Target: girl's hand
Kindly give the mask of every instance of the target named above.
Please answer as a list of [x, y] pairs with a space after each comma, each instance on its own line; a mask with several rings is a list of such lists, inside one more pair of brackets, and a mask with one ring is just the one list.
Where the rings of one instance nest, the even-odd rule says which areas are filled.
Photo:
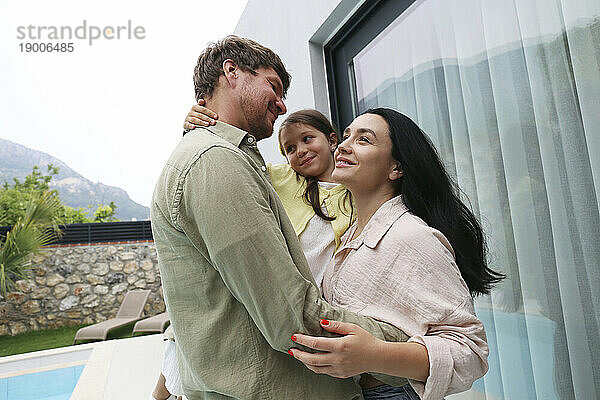
[[197, 104], [195, 104], [187, 115], [185, 119], [184, 125], [184, 129], [189, 130], [193, 129], [197, 126], [206, 126], [215, 125], [218, 118], [217, 114], [204, 106], [206, 103], [204, 99], [200, 99]]
[[316, 350], [325, 351], [321, 353], [309, 353], [295, 348], [288, 351], [291, 355], [303, 363], [308, 368], [317, 374], [326, 374], [339, 378], [346, 378], [367, 372], [372, 371], [378, 360], [384, 342], [376, 338], [362, 328], [354, 324], [337, 321], [321, 320], [321, 326], [327, 331], [341, 334], [346, 336], [337, 338], [315, 337], [302, 334], [296, 334], [291, 337], [294, 342]]

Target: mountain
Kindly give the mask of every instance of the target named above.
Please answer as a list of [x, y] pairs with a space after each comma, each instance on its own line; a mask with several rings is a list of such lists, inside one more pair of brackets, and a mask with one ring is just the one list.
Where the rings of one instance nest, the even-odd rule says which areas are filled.
[[75, 171], [63, 162], [48, 154], [28, 148], [19, 144], [0, 138], [0, 183], [6, 181], [10, 183], [14, 177], [21, 179], [30, 173], [35, 165], [39, 166], [42, 172], [46, 172], [46, 165], [51, 164], [59, 168], [59, 174], [53, 177], [50, 186], [58, 191], [64, 204], [73, 207], [82, 207], [87, 209], [88, 205], [93, 205], [94, 209], [99, 204], [108, 205], [112, 200], [117, 206], [116, 218], [125, 221], [133, 219], [144, 220], [149, 218], [149, 209], [131, 200], [126, 191], [120, 188], [92, 182]]

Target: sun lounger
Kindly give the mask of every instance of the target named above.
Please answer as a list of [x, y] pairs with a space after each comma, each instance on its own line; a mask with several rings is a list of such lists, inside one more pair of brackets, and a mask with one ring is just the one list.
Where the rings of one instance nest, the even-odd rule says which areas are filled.
[[140, 319], [144, 310], [144, 306], [150, 293], [150, 290], [138, 290], [134, 291], [129, 291], [126, 295], [117, 313], [116, 317], [108, 320], [79, 329], [76, 334], [73, 343], [74, 345], [77, 340], [90, 340], [94, 339], [105, 340], [107, 335], [110, 330], [129, 324]]
[[166, 312], [138, 321], [134, 326], [132, 334], [133, 337], [137, 333], [160, 333], [164, 332], [168, 325], [170, 321], [168, 313]]

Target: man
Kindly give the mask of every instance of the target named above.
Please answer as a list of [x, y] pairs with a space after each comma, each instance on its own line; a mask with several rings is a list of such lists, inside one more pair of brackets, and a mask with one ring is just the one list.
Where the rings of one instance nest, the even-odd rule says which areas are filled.
[[403, 333], [390, 326], [329, 305], [322, 300], [291, 224], [269, 180], [264, 163], [255, 142], [270, 136], [277, 117], [287, 111], [283, 100], [291, 79], [278, 56], [269, 49], [249, 39], [230, 36], [204, 50], [195, 69], [194, 80], [197, 99], [205, 98], [207, 107], [219, 113], [219, 121], [213, 126], [197, 129], [187, 134], [173, 152], [158, 181], [151, 206], [151, 216], [165, 299], [174, 330], [178, 350], [179, 368], [185, 394], [188, 399], [360, 399], [359, 388], [349, 379], [343, 380], [313, 373], [286, 353], [294, 344], [289, 337], [295, 332], [324, 335], [319, 323], [320, 318], [356, 323], [383, 340], [407, 340]]

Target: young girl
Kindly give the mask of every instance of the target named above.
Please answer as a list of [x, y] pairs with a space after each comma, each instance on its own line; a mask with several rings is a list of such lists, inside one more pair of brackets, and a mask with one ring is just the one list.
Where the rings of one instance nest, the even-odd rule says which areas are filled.
[[[314, 278], [320, 289], [325, 269], [341, 242], [341, 237], [352, 223], [352, 208], [349, 194], [343, 186], [332, 181], [331, 176], [335, 166], [333, 155], [338, 143], [337, 135], [328, 119], [318, 111], [309, 109], [292, 113], [283, 122], [279, 131], [280, 152], [286, 157], [288, 164], [267, 164], [269, 174], [273, 185], [280, 198], [296, 232]], [[182, 395], [177, 369], [174, 346], [172, 340], [167, 346], [163, 370], [152, 396], [158, 400], [168, 399], [171, 394]], [[193, 129], [194, 125], [209, 126], [219, 117], [204, 106], [203, 99], [194, 106], [187, 116], [184, 126], [186, 130]], [[164, 334], [167, 338], [172, 339], [171, 329]]]
[[314, 277], [320, 289], [325, 268], [340, 245], [340, 238], [351, 224], [352, 208], [347, 190], [341, 185], [333, 182], [331, 176], [334, 169], [333, 153], [337, 146], [337, 136], [327, 118], [316, 110], [302, 110], [291, 114], [283, 123], [279, 131], [280, 150], [290, 164], [268, 165], [271, 180], [293, 225]]

